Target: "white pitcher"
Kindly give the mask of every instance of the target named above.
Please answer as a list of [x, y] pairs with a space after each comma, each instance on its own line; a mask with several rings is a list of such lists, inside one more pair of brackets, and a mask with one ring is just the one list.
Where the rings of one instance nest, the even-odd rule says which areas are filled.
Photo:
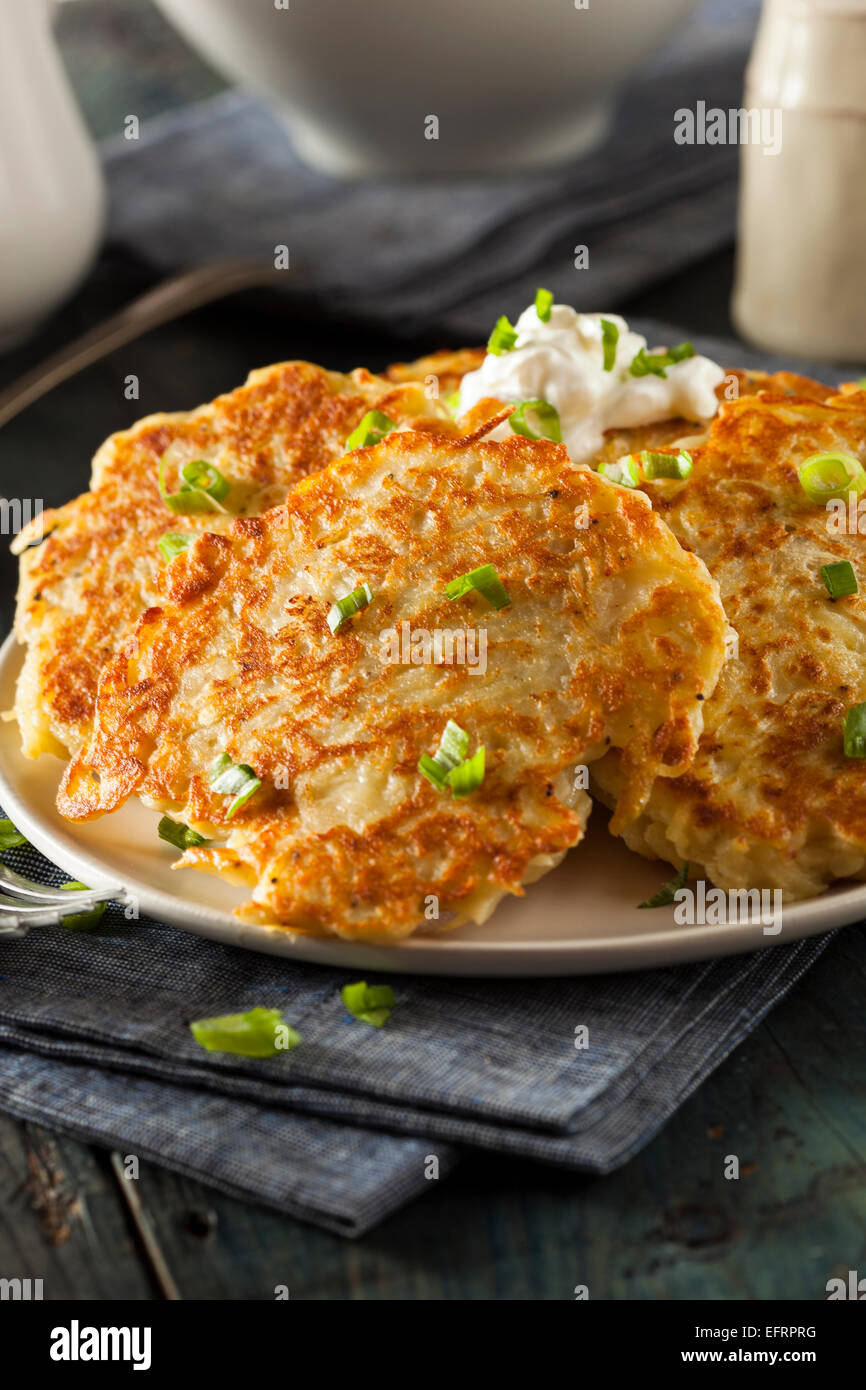
[[88, 269], [99, 244], [104, 212], [103, 182], [95, 149], [77, 108], [51, 32], [54, 7], [50, 0], [0, 0], [0, 351], [22, 340], [74, 289]]

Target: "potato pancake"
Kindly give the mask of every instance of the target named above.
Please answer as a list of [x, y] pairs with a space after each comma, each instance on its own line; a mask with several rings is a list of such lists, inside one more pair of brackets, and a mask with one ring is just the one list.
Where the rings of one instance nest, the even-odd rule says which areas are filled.
[[[640, 819], [622, 832], [631, 849], [680, 865], [687, 860], [721, 889], [780, 888], [789, 900], [817, 895], [835, 878], [866, 875], [866, 762], [844, 754], [842, 723], [848, 709], [866, 700], [866, 543], [858, 528], [857, 501], [812, 502], [800, 482], [798, 468], [813, 454], [842, 451], [866, 464], [866, 393], [847, 386], [838, 395], [816, 383], [782, 377], [779, 384], [809, 393], [798, 396], [769, 391], [723, 405], [704, 444], [692, 450], [695, 469], [685, 481], [647, 483], [654, 507], [684, 546], [703, 558], [718, 582], [728, 616], [739, 643], [705, 709], [705, 726], [696, 761], [676, 782], [660, 778]], [[821, 567], [846, 560], [852, 566], [861, 591], [833, 600], [822, 578]], [[614, 805], [622, 777], [614, 753], [594, 768], [595, 784]], [[866, 514], [859, 523], [866, 534]]]
[[[227, 531], [236, 516], [256, 515], [281, 502], [294, 484], [344, 452], [346, 439], [367, 411], [375, 408], [400, 423], [424, 416], [447, 418], [447, 412], [413, 383], [395, 385], [362, 369], [345, 376], [304, 362], [288, 362], [253, 372], [244, 386], [190, 413], [152, 415], [108, 439], [94, 457], [91, 490], [58, 509], [42, 513], [17, 539], [15, 549], [23, 552], [15, 631], [27, 650], [15, 707], [25, 755], [74, 752], [88, 735], [100, 672], [144, 609], [156, 602], [158, 573], [164, 562], [158, 544], [167, 532]], [[177, 516], [164, 504], [158, 485], [159, 460], [166, 459], [167, 479], [176, 484], [182, 466], [201, 458], [216, 467], [231, 486], [222, 510]]]
[[389, 365], [384, 374], [391, 381], [400, 383], [420, 382], [443, 398], [448, 397], [458, 389], [464, 376], [480, 367], [486, 354], [486, 349], [479, 347], [453, 350], [443, 349], [408, 363], [397, 363]]
[[[582, 836], [590, 805], [585, 791], [587, 767], [612, 747], [620, 749], [622, 780], [614, 822], [624, 827], [640, 813], [657, 773], [683, 773], [696, 751], [704, 706], [723, 664], [726, 622], [715, 584], [698, 558], [684, 551], [644, 497], [571, 465], [562, 446], [516, 437], [501, 443], [405, 431], [341, 459], [294, 488], [286, 504], [258, 518], [239, 519], [224, 535], [204, 535], [164, 568], [161, 605], [144, 614], [124, 652], [108, 663], [100, 685], [93, 734], [68, 767], [57, 801], [62, 815], [82, 821], [113, 810], [134, 793], [222, 845], [190, 848], [180, 862], [246, 882], [253, 892], [241, 915], [305, 930], [378, 940], [399, 938], [430, 919], [483, 921], [501, 897], [549, 870]], [[419, 775], [419, 758], [436, 753], [449, 720], [464, 730], [468, 758], [484, 747], [483, 781], [463, 798]], [[444, 594], [446, 584], [489, 564], [507, 592], [506, 606], [494, 607], [474, 587], [453, 601]], [[212, 769], [219, 759], [262, 783], [238, 808]], [[328, 621], [332, 604], [367, 585], [362, 606], [334, 633]]]

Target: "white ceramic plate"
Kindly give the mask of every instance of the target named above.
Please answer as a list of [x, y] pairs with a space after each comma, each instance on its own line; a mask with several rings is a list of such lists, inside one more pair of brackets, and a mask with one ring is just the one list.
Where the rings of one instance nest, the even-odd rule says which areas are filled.
[[[639, 968], [749, 951], [821, 932], [866, 916], [866, 884], [842, 884], [818, 899], [786, 908], [780, 934], [765, 936], [760, 925], [677, 926], [672, 906], [640, 911], [635, 907], [673, 876], [669, 865], [644, 861], [608, 834], [603, 809], [596, 807], [587, 839], [555, 870], [530, 888], [523, 899], [506, 899], [485, 926], [414, 937], [396, 946], [378, 946], [296, 935], [285, 929], [242, 924], [231, 911], [244, 897], [243, 891], [194, 871], [171, 871], [177, 852], [156, 837], [157, 814], [132, 801], [116, 814], [80, 827], [64, 821], [55, 811], [54, 796], [63, 765], [51, 755], [32, 762], [21, 756], [16, 723], [0, 722], [0, 804], [30, 841], [71, 876], [93, 886], [124, 885], [137, 901], [141, 912], [195, 933], [258, 951], [360, 970], [376, 970], [464, 976], [515, 976], [576, 975]], [[11, 637], [0, 650], [0, 710], [10, 710], [22, 651]]]

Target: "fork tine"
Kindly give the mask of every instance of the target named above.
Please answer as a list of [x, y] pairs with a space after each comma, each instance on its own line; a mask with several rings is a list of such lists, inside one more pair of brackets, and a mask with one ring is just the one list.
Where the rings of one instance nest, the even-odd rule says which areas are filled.
[[11, 939], [19, 939], [24, 937], [28, 934], [29, 926], [23, 926], [14, 918], [7, 918], [0, 916], [0, 942]]
[[61, 900], [32, 901], [0, 895], [0, 941], [25, 937], [30, 927], [49, 925], [59, 925], [64, 917], [111, 899], [125, 898], [125, 893], [120, 894], [115, 890], [105, 890], [84, 892], [79, 890], [64, 894]]
[[58, 925], [62, 916], [57, 907], [25, 907], [13, 905], [10, 900], [0, 900], [0, 940], [24, 937], [31, 926]]
[[39, 916], [45, 914], [53, 914], [55, 918], [86, 910], [110, 899], [113, 894], [107, 889], [100, 893], [72, 893], [64, 895], [64, 900], [39, 903], [31, 903], [24, 900], [0, 895], [0, 916], [13, 916], [26, 920], [34, 920]]
[[22, 876], [0, 862], [0, 893], [4, 892], [11, 896], [39, 902], [61, 902], [67, 898], [70, 891], [84, 891], [82, 890], [65, 890], [37, 883]]
[[[12, 897], [45, 904], [65, 904], [69, 902], [83, 900], [74, 896], [84, 893], [84, 889], [66, 890], [37, 883], [22, 876], [0, 862], [0, 895], [4, 892]], [[124, 897], [124, 890], [117, 888], [86, 891], [92, 894], [98, 893], [103, 896], [93, 901], [98, 901]]]
[[64, 917], [89, 909], [107, 901], [125, 902], [128, 898], [127, 890], [120, 887], [97, 889], [59, 889], [40, 884], [19, 874], [0, 861], [0, 940], [19, 939], [26, 936], [30, 927], [60, 924]]

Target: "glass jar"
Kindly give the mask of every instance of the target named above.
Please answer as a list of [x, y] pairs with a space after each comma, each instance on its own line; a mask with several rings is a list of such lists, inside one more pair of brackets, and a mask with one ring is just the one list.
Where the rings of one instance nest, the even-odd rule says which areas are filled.
[[755, 143], [742, 146], [737, 272], [732, 309], [736, 325], [745, 338], [765, 348], [806, 356], [866, 362], [866, 0], [766, 0], [746, 78], [745, 107], [781, 110], [781, 142], [776, 154]]

